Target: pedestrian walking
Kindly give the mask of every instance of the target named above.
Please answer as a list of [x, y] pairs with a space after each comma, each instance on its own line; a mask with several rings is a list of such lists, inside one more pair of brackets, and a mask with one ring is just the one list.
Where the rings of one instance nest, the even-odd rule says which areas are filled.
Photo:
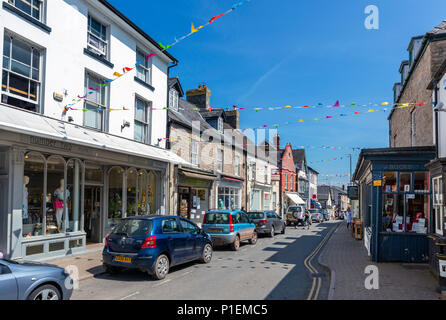
[[346, 214], [347, 222], [347, 229], [349, 229], [349, 228], [352, 223], [352, 213], [350, 207], [348, 207], [347, 210]]
[[304, 223], [304, 229], [306, 224], [307, 228], [307, 231], [310, 227], [310, 224], [311, 220], [310, 222], [311, 217], [308, 209], [307, 208], [305, 212]]

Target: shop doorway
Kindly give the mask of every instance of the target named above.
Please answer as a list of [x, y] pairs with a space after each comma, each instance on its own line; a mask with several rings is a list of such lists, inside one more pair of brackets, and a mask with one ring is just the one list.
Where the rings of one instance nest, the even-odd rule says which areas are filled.
[[103, 204], [102, 197], [103, 190], [102, 186], [89, 186], [85, 186], [84, 197], [85, 226], [84, 227], [86, 232], [87, 244], [96, 243], [101, 243], [101, 220]]

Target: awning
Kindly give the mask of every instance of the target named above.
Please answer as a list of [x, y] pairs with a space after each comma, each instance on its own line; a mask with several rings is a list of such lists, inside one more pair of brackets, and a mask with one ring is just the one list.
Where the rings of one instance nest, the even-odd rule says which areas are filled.
[[199, 179], [206, 180], [213, 180], [211, 181], [217, 180], [217, 177], [215, 175], [211, 175], [197, 172], [190, 171], [188, 170], [180, 169], [180, 173], [185, 176], [189, 178]]
[[228, 176], [222, 176], [222, 180], [223, 179], [231, 181], [239, 182], [243, 183], [244, 180], [242, 179], [240, 179]]
[[285, 193], [288, 198], [295, 204], [298, 205], [305, 204], [305, 202], [298, 194], [290, 193]]
[[184, 160], [172, 152], [167, 150], [106, 133], [93, 130], [73, 124], [61, 121], [37, 114], [10, 107], [0, 104], [0, 129], [25, 134], [81, 145], [120, 153], [133, 155], [165, 162], [170, 162], [176, 164], [181, 164], [192, 165]]

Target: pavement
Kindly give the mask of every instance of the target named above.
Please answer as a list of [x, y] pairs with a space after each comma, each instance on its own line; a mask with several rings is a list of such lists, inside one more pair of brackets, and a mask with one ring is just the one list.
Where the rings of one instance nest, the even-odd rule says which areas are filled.
[[78, 270], [78, 280], [80, 281], [93, 278], [94, 276], [99, 275], [105, 272], [102, 266], [102, 251], [105, 244], [96, 244], [87, 246], [87, 249], [85, 253], [70, 256], [58, 259], [46, 261], [45, 262], [64, 268], [68, 266], [75, 266]]
[[[345, 221], [339, 225], [323, 250], [319, 258], [319, 262], [329, 268], [331, 273], [331, 283], [328, 296], [328, 299], [337, 300], [439, 300], [441, 295], [436, 292], [436, 288], [438, 284], [435, 278], [431, 275], [427, 264], [383, 263], [375, 263], [371, 262], [362, 241], [355, 240], [352, 236], [351, 230], [347, 230]], [[379, 289], [375, 289], [369, 290], [365, 288], [365, 280], [368, 275], [365, 274], [365, 268], [370, 265], [378, 266], [379, 276]]]
[[[324, 241], [338, 223], [332, 222], [313, 224], [309, 230], [291, 227], [287, 228], [285, 235], [277, 235], [273, 238], [261, 236], [255, 246], [245, 243], [241, 246], [240, 250], [236, 252], [224, 247], [216, 248], [211, 263], [207, 264], [194, 262], [172, 268], [165, 280], [156, 281], [145, 273], [135, 270], [124, 271], [118, 274], [111, 274], [99, 272], [93, 276], [80, 282], [79, 288], [73, 292], [72, 300], [200, 300], [204, 299], [219, 300], [285, 300], [326, 299], [328, 294], [329, 276], [317, 263], [317, 257]], [[82, 258], [74, 260], [75, 264], [84, 263], [86, 267], [91, 261]], [[88, 273], [99, 271], [97, 267], [90, 267]]]

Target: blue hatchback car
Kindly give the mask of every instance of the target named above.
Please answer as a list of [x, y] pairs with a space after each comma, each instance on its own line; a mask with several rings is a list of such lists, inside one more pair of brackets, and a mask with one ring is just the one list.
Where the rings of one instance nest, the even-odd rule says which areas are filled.
[[115, 273], [121, 269], [129, 268], [138, 269], [147, 272], [158, 280], [164, 279], [172, 266], [181, 264], [196, 260], [200, 260], [205, 263], [209, 263], [212, 258], [213, 250], [211, 238], [193, 222], [184, 218], [176, 216], [136, 216], [122, 219], [119, 223], [106, 238], [106, 243], [103, 252], [103, 265], [107, 272]]
[[210, 235], [214, 245], [230, 245], [235, 252], [239, 249], [241, 241], [249, 240], [250, 244], [255, 244], [257, 241], [257, 237], [256, 226], [244, 211], [218, 210], [206, 212], [202, 227], [205, 232]]
[[34, 262], [22, 262], [7, 260], [0, 260], [0, 300], [69, 300], [73, 291], [73, 281], [69, 275], [69, 273], [62, 268], [53, 265]]

